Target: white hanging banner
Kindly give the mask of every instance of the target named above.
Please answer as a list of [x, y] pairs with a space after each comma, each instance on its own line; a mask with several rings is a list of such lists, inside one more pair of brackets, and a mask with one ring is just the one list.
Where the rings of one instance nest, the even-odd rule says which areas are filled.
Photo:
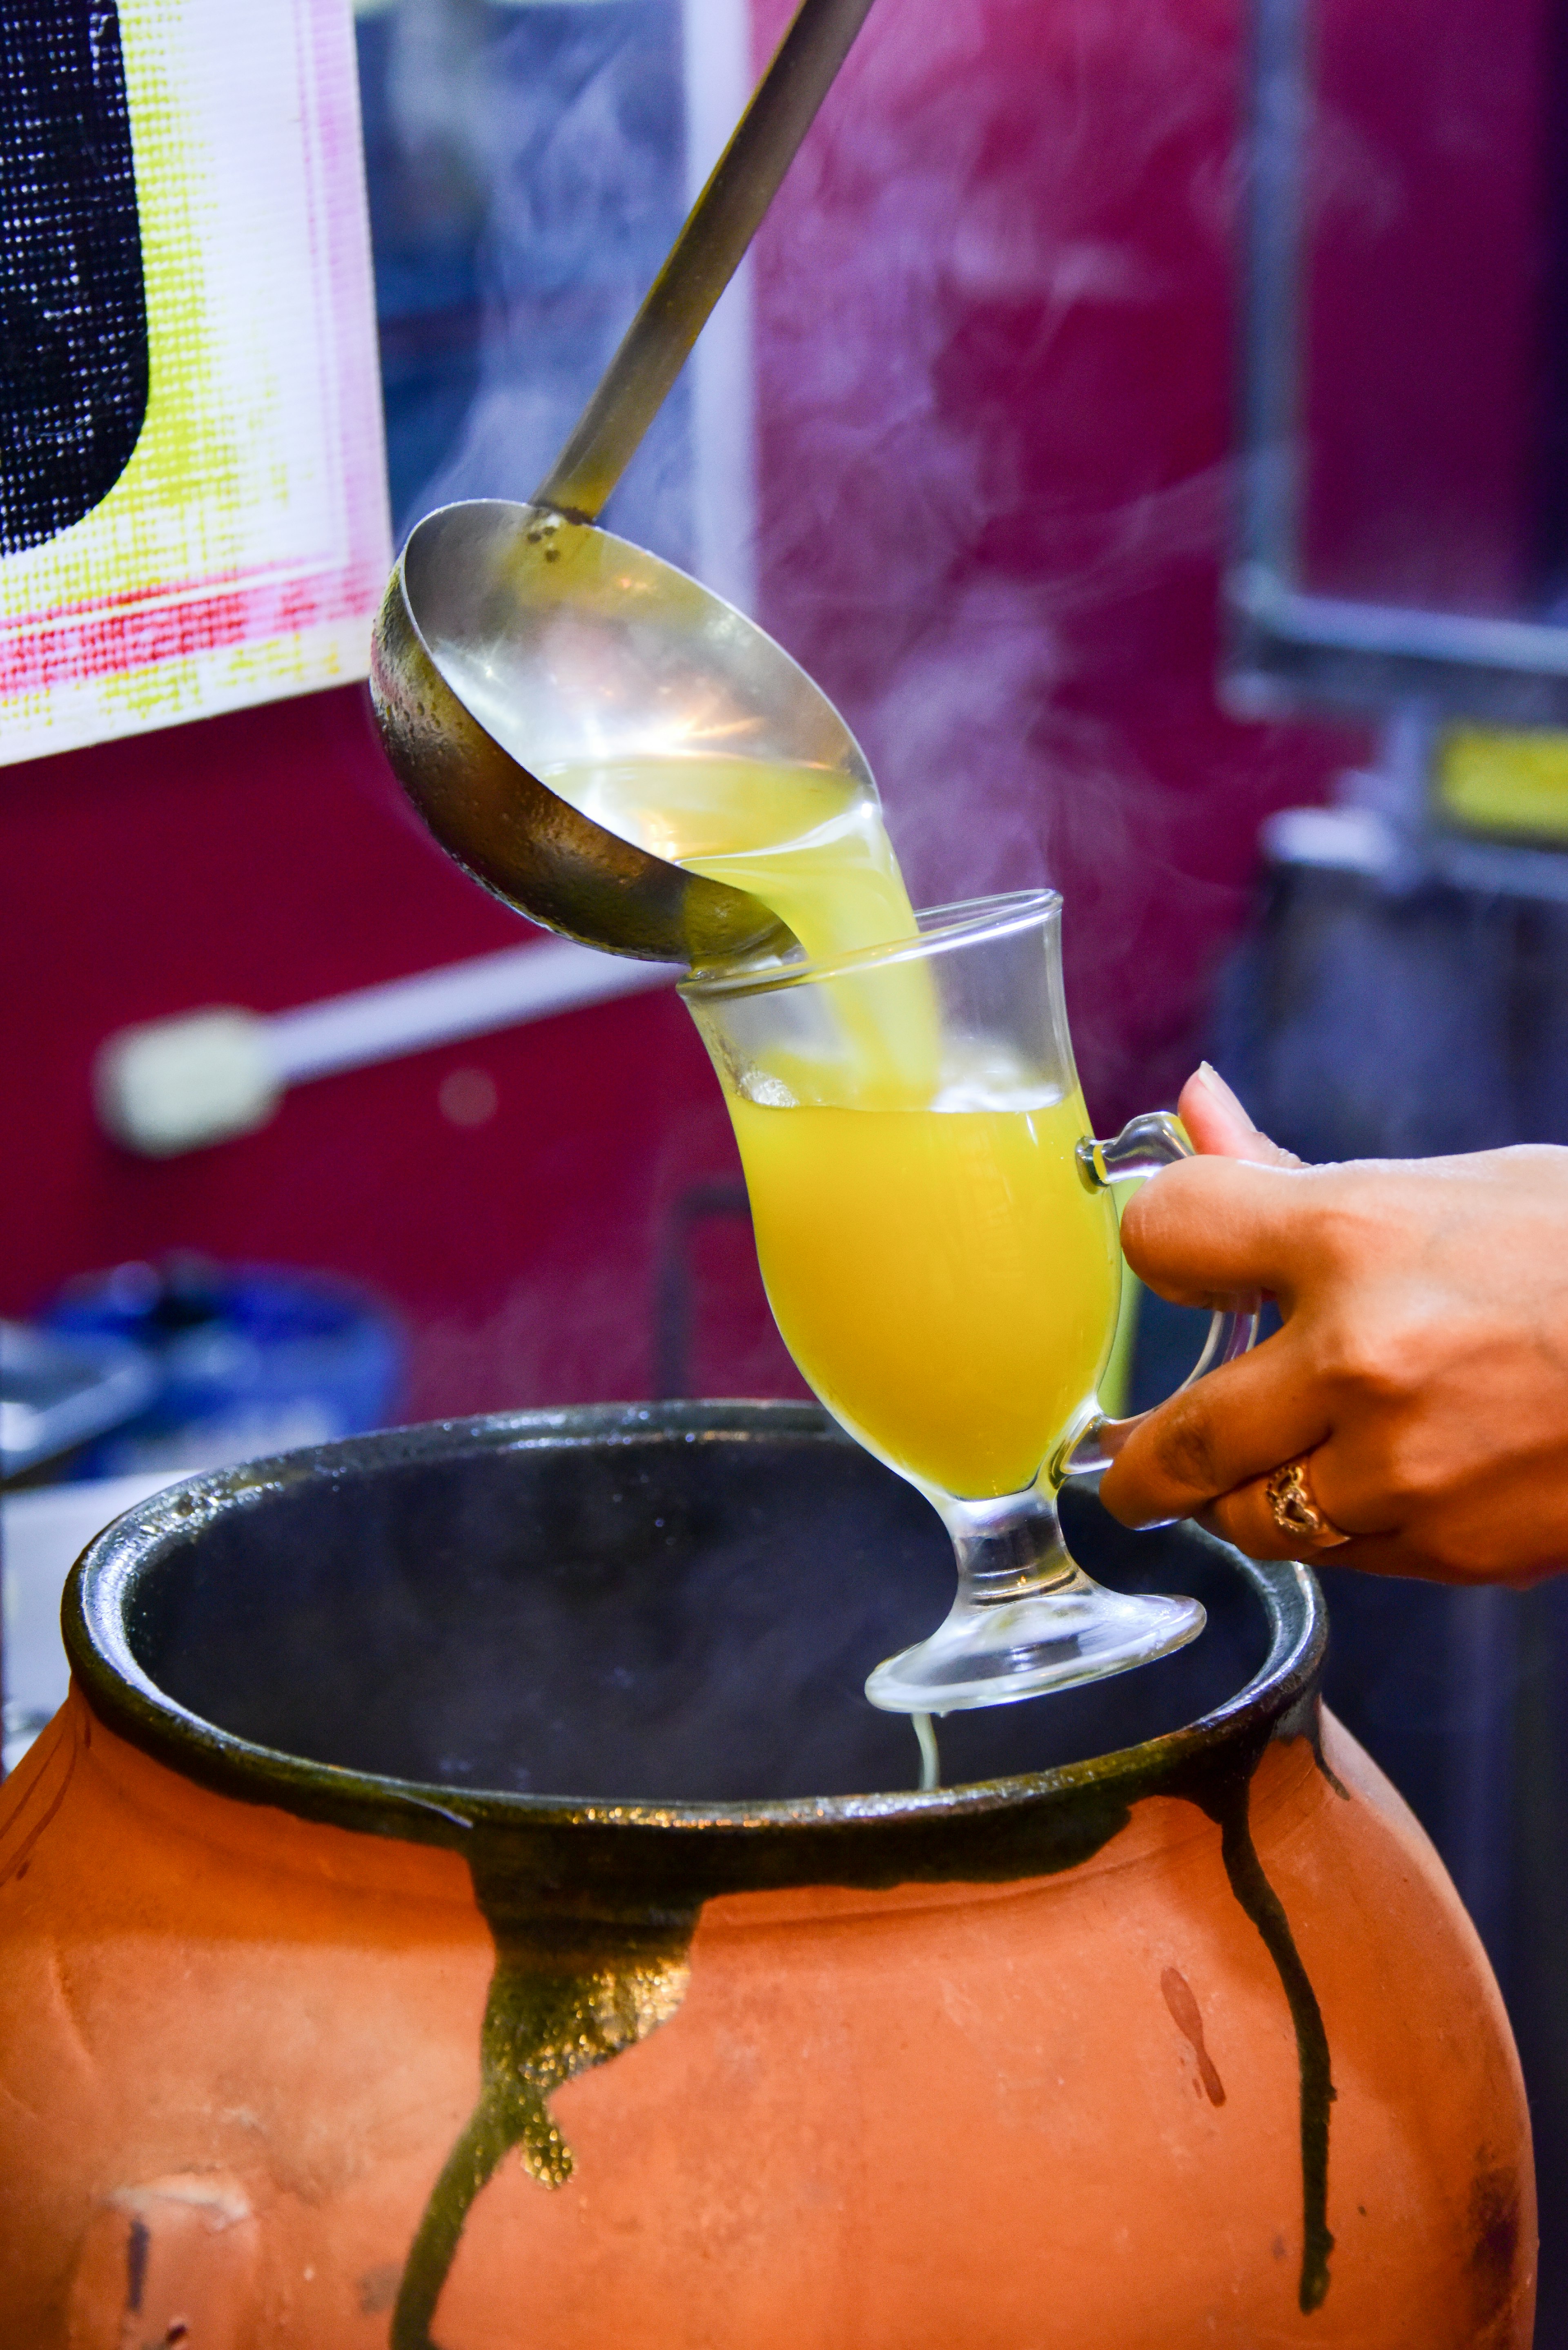
[[0, 0], [0, 764], [364, 676], [370, 624], [391, 559], [353, 27], [347, 0]]

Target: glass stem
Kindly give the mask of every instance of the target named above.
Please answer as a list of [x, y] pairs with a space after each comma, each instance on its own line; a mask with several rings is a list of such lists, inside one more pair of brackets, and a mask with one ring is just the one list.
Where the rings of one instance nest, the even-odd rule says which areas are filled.
[[955, 1548], [959, 1575], [958, 1609], [993, 1607], [1048, 1593], [1094, 1587], [1068, 1553], [1063, 1537], [1054, 1496], [1037, 1488], [992, 1500], [943, 1499], [940, 1508]]

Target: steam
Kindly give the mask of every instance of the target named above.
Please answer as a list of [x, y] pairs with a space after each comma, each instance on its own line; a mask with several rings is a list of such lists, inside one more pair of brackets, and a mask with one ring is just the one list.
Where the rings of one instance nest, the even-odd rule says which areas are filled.
[[[1051, 8], [904, 0], [873, 13], [759, 240], [756, 336], [761, 419], [760, 616], [836, 700], [873, 760], [910, 885], [922, 903], [1047, 881], [1064, 889], [1074, 1026], [1098, 1115], [1107, 1118], [1172, 1093], [1195, 1044], [1213, 960], [1246, 900], [1258, 820], [1278, 799], [1314, 795], [1321, 774], [1262, 728], [1229, 726], [1213, 702], [1218, 561], [1225, 535], [1237, 54], [1215, 26], [1155, 0], [1054, 0]], [[527, 495], [556, 449], [662, 256], [746, 72], [732, 37], [726, 98], [709, 69], [735, 0], [618, 0], [611, 6], [499, 12], [465, 0], [400, 0], [389, 89], [407, 153], [434, 160], [480, 209], [483, 332], [477, 389], [455, 442], [400, 519], [455, 496]], [[699, 479], [717, 449], [734, 544], [745, 546], [748, 462], [743, 314], [719, 375], [690, 369], [607, 519], [748, 602], [744, 561], [723, 570]], [[782, 30], [787, 0], [767, 0], [756, 55]], [[707, 116], [693, 140], [687, 119], [705, 88]]]
[[[486, 9], [472, 0], [402, 0], [393, 18], [387, 97], [409, 169], [460, 191], [480, 228], [477, 257], [483, 314], [478, 386], [452, 448], [398, 518], [400, 532], [431, 508], [463, 497], [528, 498], [556, 454], [663, 258], [684, 214], [682, 80], [677, 11], [664, 0], [596, 7]], [[692, 559], [687, 387], [678, 385], [606, 517], [613, 526], [677, 562]]]
[[904, 0], [870, 19], [758, 243], [763, 433], [761, 617], [836, 701], [871, 757], [911, 889], [922, 903], [1047, 881], [1063, 889], [1074, 1031], [1096, 1115], [1106, 1120], [1172, 1095], [1196, 1045], [1213, 962], [1246, 903], [1259, 818], [1281, 797], [1317, 796], [1324, 758], [1276, 731], [1227, 723], [1215, 702], [1217, 569], [1226, 537], [1238, 55], [1205, 12], [1124, 0], [1054, 0], [1050, 8]]
[[[1046, 882], [1062, 889], [1074, 1040], [1100, 1128], [1173, 1095], [1199, 1046], [1213, 965], [1248, 902], [1259, 820], [1279, 804], [1319, 796], [1339, 746], [1285, 729], [1231, 723], [1215, 703], [1217, 588], [1228, 507], [1239, 58], [1231, 12], [1140, 0], [879, 0], [759, 237], [755, 261], [758, 616], [835, 699], [872, 759], [910, 886], [922, 904]], [[477, 389], [453, 444], [400, 518], [462, 495], [527, 495], [550, 460], [669, 245], [699, 166], [679, 151], [684, 107], [679, 0], [503, 11], [467, 0], [400, 0], [391, 96], [404, 149], [447, 188], [454, 219], [479, 220], [483, 330]], [[647, 1333], [628, 1324], [624, 1265], [604, 1271], [603, 1236], [571, 1229], [543, 1272], [498, 1302], [484, 1321], [431, 1331], [420, 1409], [452, 1409], [459, 1395], [556, 1398], [640, 1392]], [[611, 525], [735, 592], [700, 548], [689, 458], [694, 409], [703, 452], [713, 428], [685, 379], [610, 510]], [[727, 1159], [722, 1106], [670, 1103], [650, 1149], [649, 1253], [657, 1257], [668, 1204]], [[753, 55], [760, 63], [783, 28], [791, 0], [759, 0]], [[734, 413], [729, 473], [745, 474], [746, 417]], [[732, 0], [683, 0], [689, 41], [702, 10]], [[723, 1382], [764, 1392], [762, 1373]], [[743, 370], [724, 398], [744, 406]]]
[[410, 1410], [418, 1419], [492, 1407], [496, 1403], [556, 1403], [647, 1393], [649, 1337], [627, 1309], [625, 1265], [604, 1238], [572, 1232], [552, 1249], [550, 1265], [539, 1274], [512, 1280], [494, 1304], [478, 1313], [456, 1312], [424, 1322], [411, 1368]]

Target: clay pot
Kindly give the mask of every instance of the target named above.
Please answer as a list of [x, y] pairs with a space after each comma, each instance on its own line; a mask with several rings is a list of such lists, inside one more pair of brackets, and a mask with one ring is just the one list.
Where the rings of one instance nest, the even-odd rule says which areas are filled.
[[1085, 1503], [1074, 1545], [1111, 1583], [1195, 1591], [1211, 1621], [1192, 1649], [1096, 1689], [951, 1721], [942, 1737], [950, 1788], [918, 1795], [914, 1738], [858, 1695], [867, 1667], [933, 1620], [951, 1584], [947, 1539], [923, 1503], [801, 1407], [680, 1406], [514, 1416], [354, 1440], [193, 1482], [132, 1512], [88, 1552], [67, 1598], [74, 1694], [0, 1797], [0, 2337], [8, 2350], [347, 2350], [389, 2342], [398, 2350], [1185, 2350], [1185, 2345], [1456, 2350], [1530, 2341], [1535, 2230], [1527, 2118], [1511, 2040], [1482, 1951], [1430, 1846], [1396, 1794], [1317, 1704], [1323, 1607], [1303, 1569], [1251, 1565], [1190, 1529], [1130, 1538]]

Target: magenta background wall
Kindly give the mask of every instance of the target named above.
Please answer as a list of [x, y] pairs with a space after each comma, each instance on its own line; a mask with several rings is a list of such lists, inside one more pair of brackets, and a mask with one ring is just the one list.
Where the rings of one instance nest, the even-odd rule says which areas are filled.
[[[1303, 568], [1317, 592], [1466, 611], [1515, 613], [1542, 592], [1542, 525], [1561, 504], [1562, 380], [1562, 176], [1563, 22], [1550, 0], [1318, 0], [1314, 12], [1319, 116], [1309, 143]], [[1558, 251], [1543, 232], [1555, 209]]]
[[[1199, 1036], [1213, 965], [1247, 907], [1259, 819], [1272, 806], [1319, 796], [1361, 741], [1325, 730], [1234, 724], [1215, 701], [1216, 602], [1231, 410], [1240, 18], [1223, 0], [883, 0], [760, 240], [763, 619], [836, 696], [872, 754], [913, 882], [926, 899], [1047, 879], [1065, 889], [1072, 1006], [1092, 1108], [1105, 1125], [1174, 1093]], [[401, 1306], [413, 1337], [412, 1414], [649, 1393], [659, 1266], [683, 1196], [735, 1169], [717, 1087], [676, 1000], [645, 997], [299, 1089], [265, 1132], [161, 1165], [130, 1159], [96, 1131], [87, 1087], [93, 1049], [123, 1024], [221, 1002], [277, 1009], [514, 941], [521, 926], [449, 867], [401, 812], [358, 690], [348, 689], [0, 773], [0, 949], [6, 1021], [0, 1310], [25, 1314], [70, 1273], [172, 1246], [336, 1268], [369, 1279]], [[691, 1229], [696, 1312], [690, 1383], [696, 1391], [790, 1391], [794, 1378], [767, 1323], [742, 1225], [720, 1216]], [[485, 1069], [499, 1097], [490, 1122], [462, 1129], [441, 1113], [439, 1082], [454, 1066]], [[785, 9], [759, 0], [759, 42], [772, 40]]]

